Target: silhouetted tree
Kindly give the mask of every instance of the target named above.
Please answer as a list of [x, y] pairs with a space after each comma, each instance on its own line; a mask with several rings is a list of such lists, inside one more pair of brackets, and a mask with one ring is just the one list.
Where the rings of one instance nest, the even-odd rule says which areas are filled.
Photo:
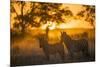
[[[34, 27], [38, 27], [42, 25], [47, 23], [48, 22], [53, 22], [60, 23], [65, 22], [64, 18], [62, 17], [63, 15], [66, 16], [73, 16], [72, 12], [66, 8], [67, 9], [61, 9], [59, 8], [63, 5], [61, 3], [57, 4], [58, 3], [46, 3], [40, 2], [42, 3], [38, 2], [32, 2], [18, 1], [14, 1], [16, 2], [11, 2], [11, 13], [14, 13], [12, 12], [16, 13], [15, 21], [16, 20], [18, 21], [14, 23], [14, 27], [20, 29], [22, 33], [23, 32], [25, 31], [25, 27], [26, 28], [29, 26]], [[30, 4], [30, 8], [24, 15], [24, 11], [26, 7], [25, 8], [26, 3], [30, 3], [29, 6]], [[12, 6], [14, 6], [14, 4], [18, 4], [21, 14], [19, 14], [16, 12], [16, 8]]]
[[89, 23], [93, 26], [94, 26], [95, 20], [95, 6], [93, 5], [83, 5], [84, 8], [85, 6], [85, 10], [83, 10], [77, 14], [77, 16], [84, 17], [85, 17], [85, 21], [91, 22]]
[[[19, 1], [21, 2], [16, 1], [12, 1], [11, 4], [11, 11], [12, 13], [16, 13], [16, 17], [13, 19], [17, 20], [19, 20], [15, 22], [14, 25], [15, 28], [20, 28], [20, 29], [23, 33], [25, 29], [25, 23], [24, 19], [25, 19], [23, 14], [23, 10], [25, 3], [24, 1]], [[21, 14], [18, 14], [15, 7], [12, 5], [17, 4], [22, 8], [20, 10]]]

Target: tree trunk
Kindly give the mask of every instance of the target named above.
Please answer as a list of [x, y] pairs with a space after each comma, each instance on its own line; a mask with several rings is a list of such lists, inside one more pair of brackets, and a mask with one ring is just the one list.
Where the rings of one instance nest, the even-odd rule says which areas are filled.
[[25, 5], [23, 1], [21, 1], [21, 28], [22, 26], [21, 32], [25, 32], [25, 24], [23, 14], [24, 5]]

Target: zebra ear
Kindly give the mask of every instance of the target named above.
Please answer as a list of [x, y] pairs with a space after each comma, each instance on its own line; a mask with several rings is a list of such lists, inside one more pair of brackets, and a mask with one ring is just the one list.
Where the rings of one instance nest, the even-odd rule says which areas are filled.
[[63, 34], [62, 30], [61, 33], [62, 34]]
[[65, 33], [67, 32], [62, 32]]
[[62, 35], [64, 32], [63, 30]]

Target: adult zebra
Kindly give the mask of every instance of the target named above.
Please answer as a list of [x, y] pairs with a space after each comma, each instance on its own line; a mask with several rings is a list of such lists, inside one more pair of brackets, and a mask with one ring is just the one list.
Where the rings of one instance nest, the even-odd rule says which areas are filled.
[[55, 55], [56, 53], [60, 53], [59, 54], [61, 57], [62, 61], [64, 61], [65, 55], [64, 49], [64, 45], [62, 43], [62, 39], [60, 42], [53, 44], [49, 44], [48, 41], [47, 37], [43, 36], [39, 37], [38, 38], [40, 44], [40, 48], [42, 48], [44, 53], [45, 53], [45, 55], [48, 61], [50, 59], [50, 55]]
[[89, 50], [88, 45], [88, 41], [86, 39], [82, 39], [74, 40], [67, 34], [65, 33], [67, 32], [61, 32], [61, 41], [62, 39], [65, 44], [65, 46], [66, 46], [71, 57], [72, 59], [74, 57], [74, 53], [79, 53], [81, 51], [84, 56], [85, 57], [89, 57], [89, 55], [88, 48]]

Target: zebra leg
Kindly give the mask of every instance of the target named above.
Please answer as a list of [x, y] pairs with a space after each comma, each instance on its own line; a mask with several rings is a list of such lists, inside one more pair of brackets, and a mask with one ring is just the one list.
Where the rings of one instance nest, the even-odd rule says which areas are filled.
[[70, 57], [70, 59], [72, 59], [73, 61], [74, 57], [74, 52], [70, 51], [69, 53]]
[[83, 53], [85, 57], [90, 57], [89, 52], [88, 42], [86, 41], [84, 45], [83, 52]]
[[59, 51], [59, 53], [63, 62], [64, 62], [65, 56], [65, 55], [64, 51]]
[[57, 48], [57, 51], [59, 54], [63, 62], [64, 62], [65, 56], [64, 46], [62, 44], [61, 46], [58, 50]]
[[50, 59], [49, 54], [47, 53], [45, 53], [46, 59], [48, 62]]
[[83, 52], [84, 57], [90, 57], [89, 52], [88, 54], [88, 50], [84, 49]]

